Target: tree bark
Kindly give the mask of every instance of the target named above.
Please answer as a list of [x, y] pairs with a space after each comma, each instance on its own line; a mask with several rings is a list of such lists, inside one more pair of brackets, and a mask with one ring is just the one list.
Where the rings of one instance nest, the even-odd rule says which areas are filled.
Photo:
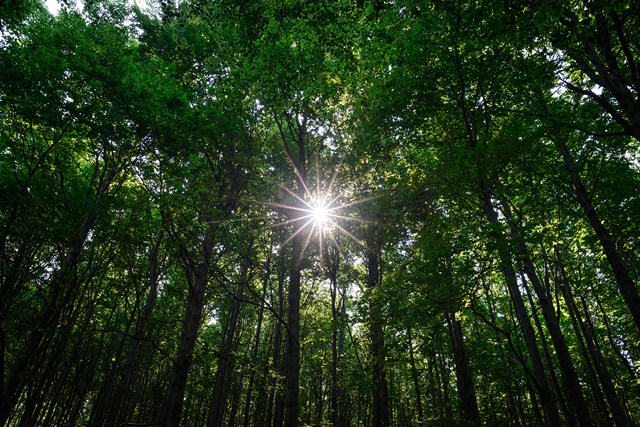
[[124, 407], [131, 399], [132, 390], [131, 389], [133, 378], [139, 364], [140, 345], [147, 335], [148, 323], [156, 304], [158, 292], [158, 287], [160, 276], [159, 256], [160, 246], [164, 237], [164, 232], [162, 229], [158, 235], [149, 255], [149, 263], [146, 280], [148, 284], [148, 290], [146, 300], [142, 312], [136, 322], [135, 333], [126, 357], [126, 360], [121, 371], [121, 377], [115, 388], [115, 392], [109, 403], [104, 423], [100, 422], [100, 425], [111, 426], [119, 425], [128, 415]]
[[218, 359], [218, 365], [215, 377], [213, 396], [209, 410], [209, 414], [207, 422], [207, 427], [219, 427], [223, 425], [227, 397], [230, 388], [233, 359], [233, 346], [242, 303], [242, 299], [245, 287], [247, 283], [249, 270], [251, 261], [251, 254], [252, 250], [250, 247], [248, 252], [245, 256], [242, 263], [237, 295], [233, 295], [234, 301], [227, 325], [224, 338]]
[[615, 279], [624, 301], [631, 315], [637, 331], [640, 332], [640, 295], [634, 281], [628, 272], [628, 268], [621, 255], [617, 249], [615, 243], [608, 230], [603, 224], [589, 195], [580, 177], [573, 158], [565, 142], [559, 137], [553, 137], [554, 143], [559, 151], [563, 159], [565, 167], [569, 174], [579, 203], [588, 221], [595, 233], [601, 244], [606, 257], [614, 274]]
[[388, 385], [386, 375], [386, 364], [385, 359], [386, 355], [384, 342], [383, 323], [380, 304], [376, 292], [378, 286], [381, 281], [379, 266], [380, 248], [371, 236], [367, 242], [367, 266], [368, 272], [367, 287], [370, 296], [369, 307], [369, 313], [370, 329], [373, 397], [372, 401], [373, 411], [373, 427], [389, 427], [391, 424], [391, 417]]
[[50, 292], [45, 306], [39, 314], [22, 349], [14, 361], [3, 385], [2, 396], [0, 400], [0, 425], [5, 425], [12, 411], [15, 406], [33, 368], [32, 360], [39, 355], [47, 337], [51, 337], [58, 325], [62, 312], [70, 304], [77, 289], [80, 284], [76, 274], [83, 250], [83, 246], [91, 229], [93, 228], [97, 218], [96, 213], [89, 213], [81, 223], [78, 234], [71, 239], [68, 250], [62, 261], [61, 266], [53, 275]]
[[[286, 375], [286, 400], [285, 427], [297, 427], [299, 423], [299, 386], [300, 364], [300, 318], [301, 278], [303, 243], [302, 233], [305, 226], [303, 216], [299, 210], [293, 210], [292, 263], [290, 273], [288, 296], [287, 329], [287, 336], [285, 353]], [[293, 155], [282, 128], [282, 123], [279, 124], [284, 145], [295, 169], [297, 188], [296, 194], [298, 199], [303, 200], [306, 194], [307, 158], [307, 117], [301, 120], [296, 119], [297, 126], [296, 133], [297, 137], [295, 159]], [[288, 123], [292, 122], [290, 117]]]
[[[536, 388], [539, 395], [546, 418], [547, 425], [556, 427], [562, 425], [559, 414], [546, 378], [544, 366], [537, 346], [535, 332], [531, 324], [517, 280], [511, 258], [507, 251], [506, 238], [500, 231], [494, 231], [493, 236], [495, 240], [504, 277], [516, 311], [516, 316], [522, 332], [532, 365], [532, 369]], [[491, 192], [486, 187], [482, 179], [479, 183], [480, 197], [480, 204], [490, 225], [499, 226], [498, 214], [493, 205]]]
[[566, 396], [572, 407], [568, 412], [569, 424], [575, 424], [575, 419], [583, 427], [593, 426], [589, 412], [589, 408], [584, 397], [578, 376], [556, 314], [551, 296], [540, 280], [529, 254], [528, 249], [521, 233], [513, 219], [508, 203], [504, 201], [503, 206], [505, 217], [510, 227], [512, 235], [517, 240], [516, 251], [522, 260], [524, 272], [532, 284], [540, 306], [545, 323], [550, 334], [559, 364]]
[[422, 399], [422, 394], [418, 370], [416, 365], [414, 353], [412, 332], [411, 327], [408, 327], [407, 332], [408, 343], [409, 349], [409, 358], [412, 378], [415, 392], [416, 396], [416, 407], [418, 418], [417, 420], [419, 425], [424, 425], [424, 413]]
[[163, 427], [175, 427], [179, 426], [181, 418], [188, 373], [192, 363], [193, 355], [202, 318], [205, 296], [209, 278], [209, 263], [211, 259], [213, 243], [213, 230], [209, 229], [202, 243], [201, 253], [196, 264], [190, 259], [185, 259], [185, 268], [189, 284], [189, 288], [186, 307], [182, 322], [182, 330], [178, 345], [178, 349], [173, 361], [169, 384], [160, 410], [156, 419], [156, 424]]
[[446, 318], [452, 345], [456, 376], [456, 383], [459, 402], [459, 406], [460, 418], [478, 424], [479, 422], [479, 413], [475, 391], [464, 343], [464, 339], [461, 322], [455, 318], [455, 313], [447, 313]]
[[[271, 251], [273, 247], [272, 242], [269, 246], [269, 252], [264, 267], [262, 302], [258, 310], [258, 315], [255, 334], [253, 342], [253, 346], [251, 352], [251, 360], [257, 361], [260, 347], [261, 336], [267, 290], [271, 274]], [[250, 421], [251, 408], [253, 400], [253, 392], [256, 369], [251, 369], [248, 382], [243, 412], [243, 427], [249, 427]]]

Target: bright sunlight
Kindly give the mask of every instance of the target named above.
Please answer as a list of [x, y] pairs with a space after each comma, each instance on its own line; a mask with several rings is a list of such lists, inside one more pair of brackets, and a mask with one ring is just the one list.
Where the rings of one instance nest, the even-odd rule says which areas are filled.
[[313, 220], [316, 227], [321, 228], [328, 224], [330, 220], [330, 210], [328, 205], [325, 200], [320, 199], [316, 199], [310, 203], [310, 209]]

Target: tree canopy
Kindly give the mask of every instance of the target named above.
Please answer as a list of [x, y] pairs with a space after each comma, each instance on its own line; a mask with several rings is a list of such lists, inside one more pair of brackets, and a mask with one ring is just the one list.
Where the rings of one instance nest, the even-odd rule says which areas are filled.
[[457, 1], [375, 0], [300, 1], [110, 0], [62, 1], [54, 11], [38, 0], [22, 0], [0, 4], [0, 425], [13, 426], [434, 426], [634, 426], [640, 416], [640, 5], [634, 0]]

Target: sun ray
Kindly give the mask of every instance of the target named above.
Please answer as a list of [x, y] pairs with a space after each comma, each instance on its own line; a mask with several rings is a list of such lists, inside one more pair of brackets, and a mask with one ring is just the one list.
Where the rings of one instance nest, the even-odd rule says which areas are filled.
[[308, 221], [299, 229], [283, 242], [281, 246], [283, 246], [287, 244], [290, 241], [297, 235], [303, 231], [312, 221], [313, 223], [313, 218], [312, 218]]
[[275, 228], [279, 227], [299, 221], [303, 220], [312, 216], [312, 214], [308, 214], [303, 216], [290, 219], [273, 224], [272, 224], [267, 227], [271, 228]]
[[309, 208], [303, 208], [285, 204], [269, 202], [265, 202], [257, 201], [255, 202], [261, 204], [268, 206], [294, 210], [305, 212], [309, 212]]
[[[285, 186], [284, 185], [280, 185], [280, 187], [300, 201], [310, 208], [311, 208], [311, 206], [307, 201]], [[313, 198], [312, 197], [308, 191], [305, 186], [305, 190], [306, 190], [309, 197], [309, 198]], [[305, 209], [301, 208], [299, 208], [303, 210]]]
[[221, 224], [229, 222], [250, 222], [264, 220], [271, 219], [271, 216], [267, 215], [262, 215], [264, 216], [260, 216], [245, 218], [233, 218], [218, 220], [214, 220], [206, 221], [207, 224]]
[[[306, 194], [311, 198], [311, 194], [306, 184], [306, 179], [301, 174], [296, 164], [289, 154], [289, 150], [285, 147], [284, 147], [286, 156], [288, 160], [292, 167], [292, 168], [298, 179], [298, 182], [302, 184]], [[282, 135], [282, 140], [284, 146], [285, 143], [285, 137], [283, 133], [282, 129], [279, 129]]]
[[342, 167], [342, 158], [335, 169], [326, 192], [330, 195], [333, 191], [333, 187], [338, 175], [340, 170]]
[[335, 222], [332, 224], [335, 226], [339, 229], [359, 245], [363, 247], [369, 251], [372, 251], [364, 242], [345, 229]]
[[355, 218], [337, 214], [330, 214], [331, 219], [332, 218], [342, 219], [344, 220], [356, 222], [364, 224], [378, 225], [379, 223], [375, 221], [367, 220], [359, 218]]
[[324, 234], [324, 230], [322, 227], [318, 229], [319, 247], [319, 248], [320, 268], [324, 264], [323, 259], [323, 246]]
[[315, 224], [313, 224], [311, 229], [310, 231], [307, 235], [303, 246], [301, 251], [300, 258], [298, 261], [299, 263], [302, 260], [307, 247], [308, 247], [310, 241], [313, 234], [314, 229], [316, 228]]

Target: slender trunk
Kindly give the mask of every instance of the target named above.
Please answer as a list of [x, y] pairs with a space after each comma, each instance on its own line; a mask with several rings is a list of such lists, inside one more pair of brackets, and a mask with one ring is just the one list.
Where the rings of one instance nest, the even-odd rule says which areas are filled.
[[[271, 274], [271, 256], [267, 254], [264, 270], [262, 301], [258, 310], [258, 315], [254, 340], [251, 352], [251, 360], [256, 361], [258, 360], [258, 352], [260, 347], [261, 333], [264, 314], [264, 303], [266, 300], [266, 295], [269, 281]], [[245, 403], [243, 411], [243, 427], [249, 427], [250, 423], [250, 416], [253, 399], [253, 390], [255, 378], [255, 368], [250, 371], [245, 400]], [[271, 253], [272, 245], [269, 246], [269, 254]]]
[[549, 290], [541, 283], [533, 263], [530, 258], [526, 244], [520, 235], [520, 231], [513, 220], [508, 203], [503, 203], [505, 216], [510, 226], [512, 234], [517, 239], [516, 251], [523, 261], [525, 273], [532, 285], [538, 299], [539, 304], [557, 356], [567, 399], [572, 407], [568, 412], [568, 423], [573, 426], [577, 422], [584, 427], [593, 425], [589, 412], [589, 408], [585, 400], [577, 373], [557, 317]]
[[[270, 425], [273, 419], [273, 427], [281, 427], [284, 421], [284, 397], [281, 388], [281, 383], [285, 376], [286, 362], [281, 353], [282, 339], [282, 330], [283, 326], [280, 320], [276, 324], [276, 328], [274, 336], [273, 357], [273, 368], [278, 374], [272, 379], [268, 401], [267, 405], [266, 424]], [[280, 257], [281, 264], [278, 279], [278, 309], [279, 319], [283, 319], [285, 310], [284, 287], [285, 274], [284, 269], [284, 255]]]
[[569, 173], [578, 201], [584, 212], [590, 224], [601, 244], [606, 257], [614, 274], [615, 279], [624, 301], [630, 313], [636, 328], [640, 333], [640, 295], [635, 283], [629, 274], [628, 268], [616, 247], [614, 240], [607, 229], [602, 222], [590, 197], [580, 177], [573, 158], [566, 144], [559, 136], [553, 139], [553, 140], [563, 159], [565, 167]]
[[[597, 292], [593, 292], [593, 296], [596, 304], [601, 313], [601, 317], [607, 333], [607, 337], [611, 348], [614, 352], [626, 370], [628, 375], [632, 380], [636, 380], [637, 376], [634, 367], [630, 363], [627, 357], [623, 353], [618, 344], [614, 338], [609, 319], [609, 314], [603, 306]], [[625, 347], [623, 343], [622, 347]]]
[[40, 354], [46, 338], [52, 336], [58, 324], [62, 313], [67, 307], [80, 284], [76, 273], [86, 239], [96, 220], [96, 215], [92, 213], [86, 216], [77, 235], [71, 240], [69, 250], [63, 260], [60, 268], [53, 276], [50, 292], [45, 306], [38, 316], [26, 341], [14, 362], [4, 382], [0, 407], [0, 425], [5, 425], [7, 420], [28, 380], [34, 368], [32, 360]]
[[[304, 226], [302, 215], [300, 211], [294, 210], [292, 249], [292, 264], [290, 274], [288, 297], [287, 330], [287, 335], [285, 356], [286, 362], [286, 402], [285, 427], [297, 427], [299, 422], [299, 384], [300, 362], [300, 313], [302, 252], [303, 242], [302, 233]], [[306, 188], [306, 142], [307, 134], [305, 117], [299, 127], [297, 134], [297, 158], [294, 163], [297, 180], [297, 197], [301, 200], [305, 198]]]
[[439, 382], [442, 386], [442, 412], [446, 419], [453, 419], [453, 412], [451, 402], [449, 370], [445, 358], [445, 350], [443, 346], [440, 349], [440, 353], [436, 357], [438, 364], [438, 368], [436, 372]]
[[114, 395], [109, 405], [106, 416], [104, 426], [113, 426], [120, 425], [121, 420], [126, 419], [127, 413], [123, 406], [130, 401], [132, 392], [131, 385], [139, 363], [140, 343], [147, 336], [147, 326], [154, 308], [157, 300], [160, 271], [158, 264], [159, 249], [165, 233], [161, 230], [158, 236], [149, 256], [149, 264], [147, 274], [147, 282], [149, 288], [143, 310], [136, 324], [135, 335], [130, 347], [122, 370], [120, 380], [116, 386]]
[[591, 319], [585, 297], [581, 294], [580, 299], [582, 303], [585, 320], [584, 322], [587, 339], [593, 350], [594, 362], [597, 371], [610, 407], [613, 418], [615, 420], [616, 426], [620, 426], [624, 427], [632, 425], [627, 418], [627, 412], [624, 408], [623, 404], [615, 389], [612, 378], [603, 356], [595, 334], [595, 329]]
[[[576, 320], [579, 325], [585, 340], [585, 345], [590, 356], [611, 410], [612, 415], [616, 425], [624, 427], [630, 425], [625, 415], [625, 412], [619, 399], [609, 373], [603, 361], [602, 356], [592, 329], [579, 315], [579, 311], [572, 292], [569, 281], [560, 258], [557, 248], [555, 248], [557, 258], [562, 282], [562, 289], [565, 299], [576, 315]], [[585, 303], [584, 305], [585, 315], [588, 316], [588, 311]]]
[[464, 339], [461, 322], [455, 318], [455, 313], [447, 313], [446, 318], [452, 345], [456, 376], [456, 383], [459, 402], [459, 406], [460, 418], [475, 423], [479, 423], [479, 412], [474, 387], [464, 343]]
[[[582, 320], [579, 313], [576, 308], [568, 289], [567, 284], [562, 282], [556, 276], [555, 280], [563, 295], [577, 340], [578, 348], [580, 349], [586, 370], [588, 383], [594, 399], [599, 415], [599, 424], [602, 426], [612, 426], [611, 422], [606, 404], [602, 395], [602, 391], [595, 372], [589, 351], [587, 350], [583, 332], [580, 324]], [[556, 256], [560, 256], [555, 246]], [[560, 260], [558, 257], [558, 262], [560, 265]]]
[[[440, 383], [437, 379], [437, 371], [435, 366], [437, 361], [435, 355], [431, 356], [433, 357], [428, 357], [427, 365], [428, 369], [428, 381], [430, 393], [429, 392], [430, 400], [430, 409], [429, 413], [430, 417], [442, 417], [442, 409], [443, 407], [440, 387]], [[433, 373], [435, 369], [436, 373]]]
[[212, 401], [209, 410], [209, 414], [207, 422], [207, 427], [220, 427], [223, 423], [227, 397], [229, 390], [231, 381], [233, 349], [234, 339], [235, 335], [241, 308], [244, 289], [248, 279], [248, 275], [251, 259], [248, 253], [244, 259], [241, 269], [239, 285], [237, 293], [231, 312], [227, 325], [224, 339], [218, 360], [218, 365], [216, 374]]
[[370, 296], [369, 309], [371, 347], [373, 398], [372, 402], [373, 408], [373, 427], [389, 427], [391, 424], [391, 415], [389, 405], [389, 394], [386, 376], [385, 349], [384, 344], [383, 321], [379, 299], [376, 294], [378, 286], [381, 281], [379, 267], [379, 262], [380, 250], [371, 237], [367, 242], [367, 264], [368, 272], [367, 287]]
[[[535, 332], [531, 324], [517, 280], [511, 259], [507, 251], [506, 238], [501, 232], [497, 231], [493, 233], [497, 244], [499, 257], [506, 283], [514, 305], [517, 319], [524, 337], [526, 346], [531, 360], [535, 383], [546, 417], [547, 425], [552, 426], [561, 426], [560, 417], [547, 381], [544, 368], [537, 345]], [[491, 192], [485, 188], [484, 181], [479, 181], [479, 189], [481, 190], [480, 201], [486, 217], [490, 224], [499, 225], [498, 214], [491, 201]]]
[[[508, 414], [510, 421], [510, 425], [516, 425], [521, 424], [521, 418], [518, 414], [523, 412], [518, 410], [518, 408], [514, 399], [514, 392], [513, 381], [511, 375], [511, 365], [510, 361], [512, 358], [506, 356], [503, 346], [503, 339], [498, 330], [495, 330], [495, 337], [502, 364], [502, 368], [507, 385], [506, 396], [508, 404]], [[485, 284], [483, 278], [483, 285], [485, 289], [485, 293], [490, 316], [490, 320], [495, 326], [496, 322], [496, 312], [492, 298], [490, 296], [489, 287]]]
[[299, 231], [302, 225], [298, 221], [294, 227], [294, 233], [298, 232], [292, 241], [293, 263], [290, 275], [288, 295], [287, 334], [285, 355], [286, 359], [286, 400], [285, 423], [285, 427], [297, 427], [299, 416], [299, 380], [300, 358], [300, 344], [299, 340], [300, 324], [300, 299], [302, 240]]
[[156, 419], [156, 424], [163, 427], [177, 427], [180, 423], [188, 374], [191, 364], [202, 317], [204, 302], [209, 276], [209, 264], [212, 252], [213, 231], [209, 230], [202, 243], [202, 253], [196, 265], [185, 259], [185, 268], [189, 284], [189, 289], [186, 306], [182, 322], [182, 330], [176, 355], [173, 360], [169, 384], [160, 410]]
[[555, 393], [556, 399], [561, 411], [565, 416], [567, 420], [567, 424], [571, 427], [577, 427], [576, 420], [571, 408], [567, 406], [567, 402], [564, 395], [555, 369], [553, 360], [545, 336], [544, 332], [531, 290], [523, 273], [521, 272], [520, 276], [522, 287], [525, 291], [531, 310], [536, 331], [541, 338], [540, 342], [545, 360], [549, 368], [548, 371], [552, 388]]
[[338, 293], [337, 272], [339, 264], [339, 252], [336, 250], [331, 260], [329, 276], [330, 281], [332, 320], [332, 341], [331, 348], [332, 352], [331, 373], [332, 378], [331, 385], [331, 402], [329, 410], [329, 418], [332, 426], [336, 427], [340, 425], [340, 411], [339, 402], [342, 396], [341, 387], [341, 379], [339, 376], [339, 342], [338, 335], [342, 325], [339, 325], [339, 307], [337, 301]]
[[416, 407], [418, 414], [418, 424], [423, 426], [424, 422], [424, 416], [422, 403], [421, 390], [418, 370], [417, 370], [414, 353], [413, 342], [411, 329], [412, 328], [408, 327], [407, 332], [408, 338], [409, 354], [409, 358], [412, 378], [415, 392], [416, 396]]

